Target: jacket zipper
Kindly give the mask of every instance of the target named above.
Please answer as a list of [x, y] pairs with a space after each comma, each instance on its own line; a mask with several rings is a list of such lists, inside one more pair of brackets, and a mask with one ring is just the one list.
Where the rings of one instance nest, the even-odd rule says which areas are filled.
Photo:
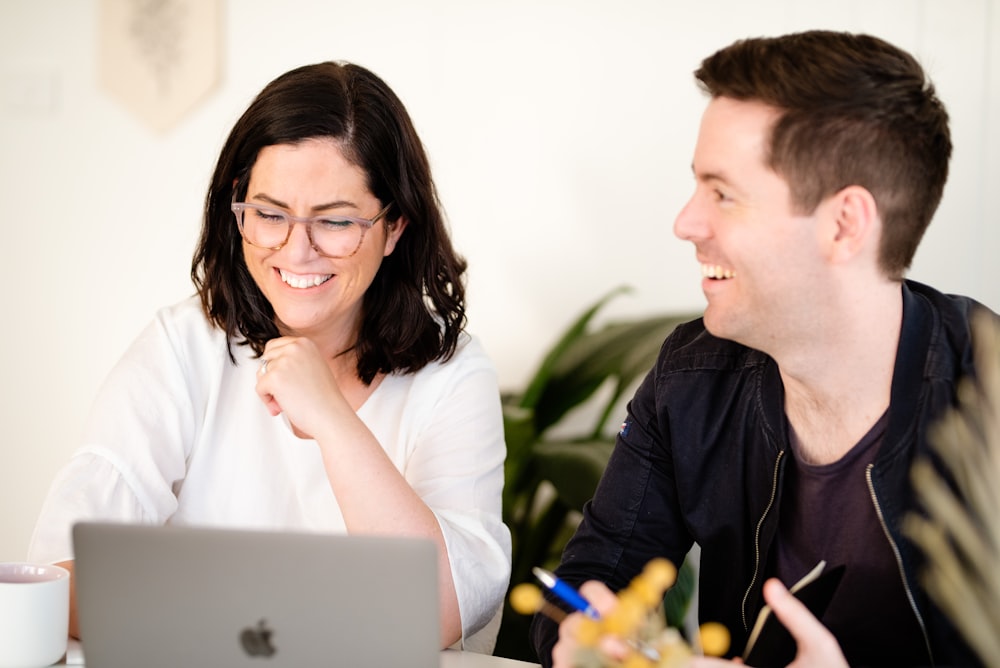
[[755, 566], [753, 576], [749, 586], [744, 595], [741, 608], [741, 614], [745, 632], [749, 630], [749, 625], [747, 619], [747, 602], [758, 578], [760, 567], [760, 536], [761, 528], [775, 501], [777, 490], [779, 469], [780, 463], [785, 451], [781, 450], [778, 454], [775, 464], [772, 482], [771, 496], [755, 529], [754, 545], [755, 551]]
[[911, 608], [921, 629], [929, 659], [932, 666], [935, 664], [928, 635], [924, 621], [918, 609], [906, 577], [900, 551], [889, 530], [876, 494], [872, 478], [872, 471], [875, 464], [869, 464], [866, 468], [866, 481], [873, 504], [882, 529], [892, 549], [905, 593]]

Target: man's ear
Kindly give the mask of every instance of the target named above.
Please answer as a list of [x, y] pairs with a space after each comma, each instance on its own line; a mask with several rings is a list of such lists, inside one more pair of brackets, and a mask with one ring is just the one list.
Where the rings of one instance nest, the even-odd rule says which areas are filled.
[[829, 202], [833, 235], [830, 246], [831, 260], [838, 262], [849, 261], [867, 249], [877, 255], [881, 226], [881, 221], [874, 196], [866, 188], [856, 185], [851, 185], [842, 189], [832, 196]]
[[408, 220], [402, 216], [391, 223], [386, 225], [387, 233], [386, 241], [383, 256], [388, 256], [393, 252], [398, 241], [408, 224]]

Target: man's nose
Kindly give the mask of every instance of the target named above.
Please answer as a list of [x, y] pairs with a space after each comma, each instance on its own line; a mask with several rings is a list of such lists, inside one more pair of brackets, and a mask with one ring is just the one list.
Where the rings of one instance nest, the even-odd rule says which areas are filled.
[[707, 234], [704, 214], [698, 204], [695, 194], [688, 201], [675, 218], [673, 229], [675, 236], [683, 240], [695, 242], [704, 238]]

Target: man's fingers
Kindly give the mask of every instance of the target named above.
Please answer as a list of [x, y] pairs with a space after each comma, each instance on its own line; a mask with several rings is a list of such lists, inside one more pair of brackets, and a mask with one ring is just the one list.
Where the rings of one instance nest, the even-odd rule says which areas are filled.
[[795, 598], [779, 580], [773, 578], [765, 582], [763, 593], [766, 601], [779, 620], [794, 638], [799, 648], [798, 654], [801, 658], [804, 652], [828, 652], [832, 655], [840, 653], [839, 645], [831, 633], [809, 610], [802, 602]]
[[576, 638], [577, 630], [583, 618], [582, 613], [574, 613], [569, 615], [560, 623], [558, 640], [552, 651], [552, 668], [570, 668], [573, 664], [573, 659], [577, 647]]
[[782, 623], [797, 640], [801, 637], [810, 637], [818, 631], [825, 631], [825, 629], [802, 602], [795, 598], [778, 579], [770, 579], [764, 585], [764, 598]]
[[606, 615], [614, 609], [617, 604], [617, 597], [603, 582], [592, 580], [582, 584], [579, 589], [580, 594], [602, 615]]

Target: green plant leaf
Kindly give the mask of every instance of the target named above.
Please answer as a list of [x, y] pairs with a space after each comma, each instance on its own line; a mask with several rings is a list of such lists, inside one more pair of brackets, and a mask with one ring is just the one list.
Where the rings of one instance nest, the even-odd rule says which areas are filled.
[[[579, 519], [578, 513], [594, 493], [614, 445], [614, 437], [600, 432], [624, 392], [652, 366], [663, 340], [678, 323], [695, 318], [696, 314], [666, 315], [612, 323], [593, 331], [588, 330], [596, 314], [609, 300], [629, 289], [623, 286], [610, 291], [580, 315], [549, 350], [524, 392], [503, 392], [502, 402], [507, 453], [503, 499], [503, 517], [512, 534], [513, 557], [511, 586], [531, 579], [531, 567], [539, 565], [554, 568]], [[531, 660], [533, 653], [528, 644], [525, 620], [506, 606], [495, 653], [499, 655]], [[561, 422], [568, 412], [577, 408], [593, 409], [599, 416], [592, 431], [589, 412], [584, 419], [582, 432], [564, 441], [544, 437], [545, 431]], [[600, 386], [611, 383], [611, 396], [606, 403], [582, 406]], [[675, 587], [680, 611], [688, 600], [683, 588]]]
[[691, 558], [687, 557], [682, 563], [678, 571], [675, 583], [665, 594], [663, 603], [665, 617], [668, 625], [683, 630], [684, 620], [689, 608], [695, 589], [697, 577], [697, 573], [691, 562]]
[[692, 314], [653, 317], [635, 321], [610, 323], [598, 331], [582, 334], [566, 344], [559, 358], [553, 361], [547, 381], [535, 403], [535, 429], [540, 434], [557, 423], [571, 410], [585, 401], [610, 378], [617, 380], [618, 389], [613, 401], [641, 374], [651, 368], [662, 342], [678, 323], [698, 317]]
[[534, 428], [534, 414], [532, 410], [510, 405], [502, 405], [503, 413], [504, 435], [507, 450], [506, 469], [509, 481], [511, 475], [520, 475], [522, 465], [530, 458], [532, 446], [537, 438], [537, 434]]
[[551, 553], [553, 545], [553, 537], [561, 534], [560, 530], [566, 522], [570, 510], [558, 497], [549, 497], [532, 518], [532, 522], [524, 524], [519, 534], [512, 564], [511, 585], [531, 580], [531, 570], [534, 566], [543, 565]]
[[632, 389], [639, 379], [649, 372], [656, 360], [665, 338], [680, 324], [696, 319], [701, 314], [689, 313], [658, 318], [658, 324], [643, 335], [639, 336], [631, 349], [624, 354], [618, 374], [618, 382], [612, 394], [605, 403], [604, 408], [595, 422], [590, 437], [597, 438], [603, 434], [605, 425], [607, 425], [612, 411], [616, 409], [623, 394]]
[[602, 475], [614, 446], [614, 440], [610, 438], [590, 441], [558, 442], [539, 442], [535, 448], [537, 476], [552, 483], [560, 500], [568, 507], [575, 510], [582, 510], [583, 506], [593, 495], [599, 480]]
[[605, 295], [583, 313], [563, 334], [546, 355], [522, 396], [520, 406], [528, 408], [534, 407], [540, 395], [547, 384], [552, 367], [557, 364], [566, 349], [585, 332], [588, 325], [599, 310], [609, 301], [616, 296], [632, 289], [627, 286], [619, 286]]

